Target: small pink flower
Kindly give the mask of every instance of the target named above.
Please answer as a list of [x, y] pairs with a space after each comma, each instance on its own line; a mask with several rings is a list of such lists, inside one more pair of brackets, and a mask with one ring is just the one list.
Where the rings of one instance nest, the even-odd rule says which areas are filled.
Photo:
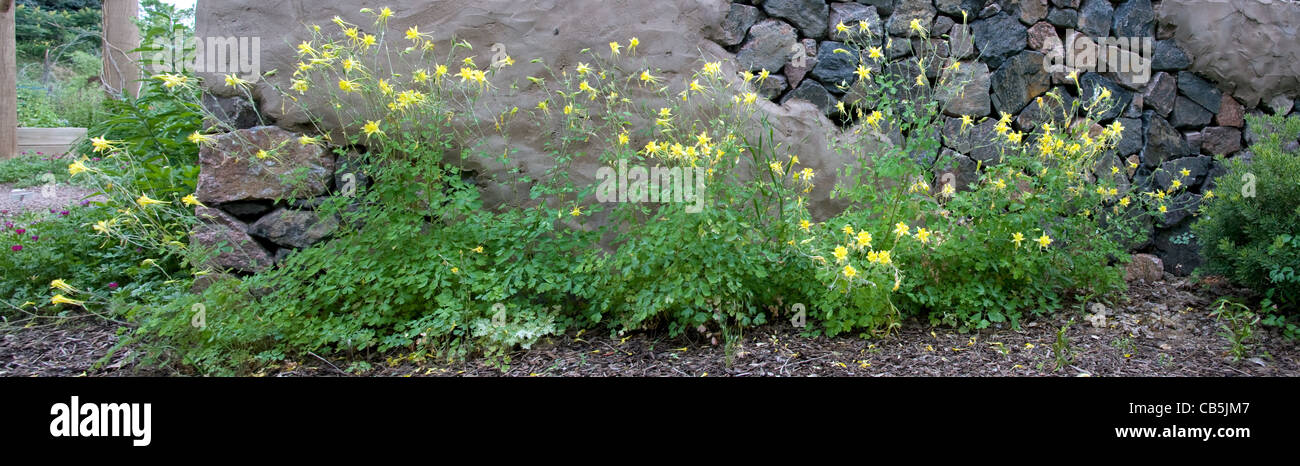
[[30, 238], [34, 241], [39, 241], [40, 236], [34, 235]]
[[69, 215], [69, 211], [65, 210], [59, 212], [60, 216], [65, 216]]
[[115, 289], [119, 287], [119, 284], [116, 282], [112, 282], [107, 285], [109, 289]]
[[16, 229], [15, 232], [16, 234], [21, 235], [25, 233], [26, 231], [25, 229], [19, 228], [20, 229]]
[[22, 250], [24, 248], [20, 245], [15, 245], [11, 247], [11, 250], [17, 252]]

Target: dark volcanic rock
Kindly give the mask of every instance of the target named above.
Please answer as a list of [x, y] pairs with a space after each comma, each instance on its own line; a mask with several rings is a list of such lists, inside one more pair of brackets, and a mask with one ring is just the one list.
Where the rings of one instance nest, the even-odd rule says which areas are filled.
[[1155, 33], [1154, 25], [1155, 19], [1155, 13], [1150, 0], [1125, 0], [1114, 9], [1112, 30], [1115, 37], [1153, 37]]
[[1144, 105], [1154, 110], [1163, 117], [1167, 118], [1174, 109], [1177, 93], [1177, 86], [1174, 77], [1168, 73], [1158, 72], [1153, 75], [1143, 92]]
[[1078, 23], [1079, 30], [1089, 37], [1106, 37], [1110, 35], [1110, 31], [1112, 27], [1113, 8], [1108, 0], [1084, 0], [1080, 9]]
[[301, 211], [282, 209], [277, 209], [260, 220], [249, 226], [249, 233], [270, 240], [278, 245], [299, 248], [306, 248], [327, 238], [338, 228], [338, 219], [331, 215], [322, 217], [319, 213], [311, 211]]
[[1192, 153], [1182, 136], [1171, 124], [1151, 111], [1147, 111], [1143, 116], [1146, 133], [1144, 140], [1144, 146], [1139, 157], [1145, 167], [1153, 169], [1166, 161], [1187, 155]]
[[930, 0], [898, 0], [893, 11], [887, 22], [886, 29], [890, 35], [899, 36], [908, 36], [910, 31], [910, 22], [914, 19], [918, 19], [921, 25], [927, 27], [931, 24], [936, 13], [936, 9]]
[[991, 88], [993, 93], [992, 102], [997, 111], [1013, 114], [1017, 113], [1036, 97], [1050, 90], [1050, 76], [1042, 66], [1044, 54], [1031, 51], [1024, 51], [1009, 60], [992, 75]]
[[1152, 69], [1156, 71], [1174, 71], [1183, 70], [1191, 66], [1192, 62], [1190, 58], [1177, 43], [1174, 39], [1157, 41], [1154, 43], [1151, 64]]
[[743, 41], [749, 30], [762, 16], [761, 11], [755, 7], [738, 3], [732, 3], [729, 11], [723, 22], [718, 42], [726, 46], [738, 45]]
[[990, 18], [977, 21], [972, 24], [974, 42], [979, 51], [982, 60], [988, 63], [991, 69], [1000, 68], [1005, 61], [1016, 54], [1021, 52], [1027, 45], [1027, 28], [1015, 18], [1005, 13], [1000, 13]]
[[947, 82], [960, 83], [967, 83], [961, 88], [949, 95], [939, 95], [940, 102], [945, 102], [944, 113], [953, 116], [969, 115], [976, 118], [987, 115], [991, 112], [990, 87], [990, 75], [987, 65], [981, 62], [963, 62], [957, 71], [944, 70], [948, 77]]
[[835, 53], [836, 48], [846, 50], [850, 48], [843, 43], [832, 41], [823, 41], [819, 46], [817, 54], [817, 63], [809, 75], [820, 81], [828, 88], [838, 86], [841, 82], [851, 86], [857, 79], [855, 72], [858, 65], [857, 55], [853, 53]]
[[1175, 107], [1170, 122], [1178, 129], [1199, 128], [1209, 124], [1213, 116], [1210, 112], [1191, 100], [1183, 96], [1179, 96], [1176, 100]]
[[828, 28], [829, 8], [825, 0], [765, 0], [762, 6], [764, 10], [768, 15], [788, 20], [800, 30], [803, 36], [818, 39], [825, 37]]
[[1215, 85], [1191, 72], [1179, 72], [1177, 81], [1179, 92], [1212, 113], [1217, 113], [1222, 99], [1222, 94], [1215, 86]]
[[[883, 35], [883, 22], [874, 7], [856, 3], [834, 3], [830, 4], [829, 34], [831, 39], [837, 41], [847, 41], [851, 37], [863, 36], [859, 26], [860, 22], [865, 22], [870, 33], [877, 37]], [[835, 26], [842, 23], [851, 30], [843, 34], [835, 29]]]
[[300, 135], [277, 127], [262, 126], [218, 135], [215, 143], [203, 146], [199, 151], [199, 172], [196, 197], [202, 202], [211, 205], [241, 201], [271, 200], [324, 195], [329, 190], [335, 165], [335, 157], [321, 146], [298, 144], [297, 140]]
[[1071, 29], [1077, 28], [1079, 18], [1077, 10], [1067, 9], [1061, 9], [1053, 8], [1046, 18], [1047, 22], [1055, 26]]
[[1239, 103], [1231, 95], [1225, 94], [1221, 98], [1220, 110], [1215, 117], [1215, 121], [1221, 126], [1240, 128], [1244, 125], [1244, 107]]
[[748, 37], [737, 53], [736, 59], [741, 68], [756, 71], [765, 69], [771, 72], [777, 72], [787, 62], [797, 38], [795, 28], [779, 20], [769, 19], [758, 22], [750, 29]]
[[1109, 89], [1112, 95], [1112, 103], [1110, 108], [1093, 115], [1095, 119], [1104, 122], [1111, 120], [1121, 115], [1127, 108], [1132, 98], [1132, 93], [1126, 90], [1115, 82], [1096, 73], [1086, 73], [1078, 79], [1081, 89], [1081, 97], [1086, 106], [1099, 92], [1099, 89]]
[[799, 99], [807, 101], [818, 107], [824, 114], [829, 115], [835, 110], [835, 105], [837, 101], [821, 84], [813, 80], [805, 79], [798, 87], [781, 98], [779, 103], [783, 104], [791, 99]]

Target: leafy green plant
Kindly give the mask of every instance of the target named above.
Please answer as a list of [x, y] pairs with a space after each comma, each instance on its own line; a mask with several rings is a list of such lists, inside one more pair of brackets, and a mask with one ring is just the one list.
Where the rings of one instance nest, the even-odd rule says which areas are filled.
[[1221, 334], [1228, 342], [1228, 353], [1235, 362], [1252, 356], [1252, 348], [1257, 326], [1261, 321], [1260, 315], [1251, 310], [1251, 308], [1243, 304], [1222, 298], [1215, 303], [1215, 310], [1210, 313], [1220, 325]]
[[1252, 130], [1262, 133], [1260, 140], [1251, 146], [1254, 157], [1249, 163], [1239, 158], [1218, 162], [1226, 164], [1228, 172], [1215, 179], [1216, 190], [1207, 192], [1199, 220], [1193, 226], [1193, 231], [1201, 239], [1202, 253], [1206, 260], [1201, 273], [1222, 275], [1239, 284], [1269, 295], [1281, 312], [1293, 315], [1300, 310], [1300, 242], [1300, 185], [1293, 180], [1300, 167], [1300, 153], [1285, 150], [1286, 144], [1300, 137], [1300, 118], [1252, 115], [1247, 117]]
[[1071, 344], [1068, 334], [1068, 331], [1075, 321], [1072, 319], [1062, 326], [1056, 331], [1056, 335], [1052, 345], [1052, 350], [1054, 361], [1054, 371], [1058, 372], [1073, 363], [1077, 354], [1077, 350]]

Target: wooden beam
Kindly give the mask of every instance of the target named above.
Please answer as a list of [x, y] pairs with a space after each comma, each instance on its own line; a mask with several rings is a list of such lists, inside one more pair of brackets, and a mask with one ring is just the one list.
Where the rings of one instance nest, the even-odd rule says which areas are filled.
[[15, 19], [15, 0], [0, 0], [0, 160], [11, 158], [15, 156], [17, 152], [16, 130], [17, 122], [16, 77], [17, 73], [16, 58]]
[[138, 28], [132, 20], [137, 17], [139, 10], [139, 0], [105, 0], [102, 7], [103, 59], [103, 84], [110, 93], [117, 95], [128, 94], [134, 97], [138, 96], [141, 74], [138, 64], [140, 55], [129, 51], [139, 48], [141, 41]]

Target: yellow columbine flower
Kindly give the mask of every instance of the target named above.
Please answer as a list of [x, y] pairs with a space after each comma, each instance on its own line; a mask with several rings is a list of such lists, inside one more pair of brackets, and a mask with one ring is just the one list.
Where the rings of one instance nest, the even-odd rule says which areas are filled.
[[973, 118], [968, 115], [961, 115], [961, 121], [960, 130], [964, 130], [968, 127], [973, 125]]
[[640, 74], [639, 78], [643, 83], [657, 84], [659, 79], [651, 74], [649, 70], [645, 70]]
[[894, 231], [898, 237], [909, 234], [910, 229], [904, 222], [900, 222], [896, 224]]
[[161, 74], [154, 77], [164, 82], [164, 88], [170, 89], [178, 86], [182, 86], [188, 82], [188, 78], [182, 75], [168, 74]]
[[875, 251], [869, 251], [867, 255], [868, 262], [871, 263], [877, 263], [879, 260], [879, 253]]
[[306, 93], [310, 88], [309, 84], [306, 80], [298, 79], [293, 80], [291, 85], [291, 89], [297, 91], [301, 94], [302, 93]]
[[628, 49], [629, 54], [635, 53], [635, 51], [640, 42], [638, 38], [634, 37], [629, 40]]
[[923, 36], [928, 32], [925, 29], [921, 24], [919, 19], [912, 19], [908, 27], [913, 31], [914, 31]]
[[95, 232], [106, 235], [110, 233], [110, 229], [111, 225], [110, 222], [101, 220], [99, 221], [92, 227]]
[[103, 136], [91, 139], [93, 151], [97, 153], [109, 150], [115, 149], [117, 144], [122, 141], [113, 141], [107, 139]]
[[367, 137], [373, 137], [373, 135], [378, 134], [382, 135], [386, 133], [380, 130], [378, 122], [374, 121], [367, 121], [362, 130]]
[[855, 231], [851, 225], [847, 225], [842, 228], [842, 232], [843, 232], [847, 235], [853, 235]]
[[883, 53], [882, 48], [878, 47], [870, 47], [868, 50], [868, 55], [870, 59], [877, 60], [883, 58]]
[[185, 195], [181, 200], [183, 204], [193, 206], [200, 206], [207, 207], [199, 201], [194, 194]]
[[475, 248], [474, 248], [470, 250], [476, 253], [483, 253], [484, 251], [484, 247], [481, 245], [480, 245]]
[[847, 278], [851, 279], [857, 276], [858, 272], [852, 265], [846, 265], [842, 270], [843, 275]]
[[576, 206], [571, 210], [570, 214], [575, 217], [580, 216], [582, 213], [580, 207]]
[[79, 291], [67, 284], [64, 280], [60, 279], [56, 279], [51, 282], [50, 285], [51, 288], [58, 289], [64, 292], [71, 293], [75, 293]]
[[609, 45], [611, 52], [611, 56], [615, 56], [619, 55], [622, 47], [618, 42], [610, 42]]
[[892, 262], [891, 255], [890, 251], [880, 251], [877, 256], [878, 262], [882, 265], [890, 265]]
[[848, 252], [847, 248], [843, 246], [838, 246], [833, 250], [833, 255], [835, 258], [837, 263], [842, 262], [847, 258]]
[[768, 70], [764, 69], [761, 69], [758, 75], [757, 81], [761, 84], [762, 83], [768, 78], [770, 74]]
[[84, 307], [84, 301], [73, 300], [65, 297], [60, 294], [56, 294], [51, 300], [51, 304], [68, 304], [81, 307]]
[[1025, 236], [1020, 232], [1013, 233], [1012, 242], [1014, 243], [1018, 249], [1025, 238]]
[[547, 101], [544, 100], [539, 102], [538, 101], [537, 108], [541, 110], [545, 113], [549, 115], [549, 110]]
[[994, 187], [999, 190], [1003, 189], [1007, 186], [1006, 185], [1003, 179], [997, 179], [994, 183]]
[[1214, 193], [1212, 190], [1208, 190], [1204, 193], [1203, 198], [1206, 199], [1210, 199], [1215, 197]]
[[928, 239], [931, 237], [931, 232], [924, 228], [919, 228], [915, 235], [916, 239], [923, 243], [928, 243]]
[[135, 202], [142, 207], [147, 207], [152, 205], [167, 204], [171, 203], [167, 201], [162, 201], [149, 198], [147, 195], [141, 195]]
[[228, 87], [237, 88], [245, 88], [252, 83], [240, 78], [234, 74], [229, 74], [225, 76], [225, 82]]
[[189, 142], [200, 145], [205, 144], [210, 144], [215, 142], [215, 138], [209, 135], [203, 134], [199, 131], [195, 131], [190, 135], [187, 138]]
[[351, 93], [359, 91], [360, 87], [354, 81], [348, 80], [339, 80], [338, 85], [339, 89], [347, 93]]
[[743, 103], [746, 105], [752, 105], [756, 103], [757, 99], [757, 94], [753, 92], [748, 92], [743, 95]]
[[706, 62], [703, 68], [703, 72], [711, 76], [716, 77], [721, 74], [721, 62]]
[[422, 33], [418, 30], [418, 26], [412, 26], [405, 31], [405, 38], [417, 44], [421, 44], [426, 38], [426, 34]]
[[861, 248], [866, 247], [870, 247], [873, 239], [871, 233], [863, 231], [857, 234], [857, 247]]
[[842, 33], [846, 33], [849, 31], [849, 27], [844, 24], [843, 22], [838, 22], [835, 26], [836, 31]]
[[800, 228], [806, 232], [810, 231], [811, 224], [809, 220], [805, 219], [804, 219], [800, 221]]
[[865, 66], [859, 65], [854, 73], [862, 80], [866, 80], [870, 79], [871, 70]]
[[1045, 248], [1050, 245], [1053, 241], [1048, 235], [1044, 234], [1035, 241], [1040, 245], [1040, 249]]
[[317, 145], [321, 143], [320, 138], [312, 137], [304, 135], [297, 139], [301, 146], [313, 145]]
[[69, 174], [74, 176], [83, 172], [89, 171], [82, 161], [78, 160], [69, 165], [68, 168]]
[[1162, 204], [1158, 208], [1159, 212], [1163, 213], [1167, 213], [1168, 209], [1167, 210], [1167, 206]]
[[630, 137], [629, 139], [628, 133], [625, 131], [618, 135], [618, 143], [621, 145], [627, 145], [629, 142]]

